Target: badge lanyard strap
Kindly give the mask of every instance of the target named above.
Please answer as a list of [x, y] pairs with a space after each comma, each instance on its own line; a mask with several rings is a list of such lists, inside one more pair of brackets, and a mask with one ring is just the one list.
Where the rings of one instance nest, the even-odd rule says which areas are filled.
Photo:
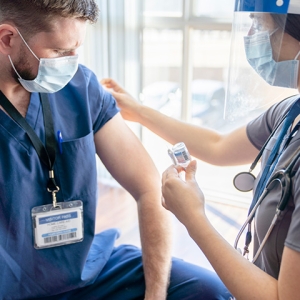
[[[250, 215], [260, 196], [263, 192], [269, 178], [282, 152], [276, 157], [277, 154], [283, 139], [288, 129], [291, 125], [300, 112], [300, 97], [293, 105], [286, 116], [284, 120], [283, 126], [280, 132], [277, 140], [271, 152], [258, 184], [250, 207], [248, 212], [248, 216]], [[246, 236], [244, 251], [243, 255], [249, 252], [248, 247], [251, 242], [252, 238], [251, 227], [251, 223], [254, 217], [254, 214], [249, 222], [248, 229]], [[294, 135], [295, 129], [298, 130], [298, 125], [293, 131], [290, 135]], [[276, 130], [281, 123], [276, 127]], [[271, 139], [269, 138], [267, 142]], [[289, 137], [288, 141], [291, 139]], [[267, 144], [265, 143], [264, 147]]]
[[56, 207], [56, 193], [60, 190], [55, 181], [53, 168], [56, 156], [56, 141], [54, 133], [54, 127], [53, 122], [52, 115], [49, 102], [48, 95], [43, 93], [39, 94], [42, 106], [45, 130], [45, 147], [35, 132], [27, 122], [26, 120], [13, 105], [5, 96], [0, 90], [0, 104], [16, 123], [26, 132], [38, 155], [41, 161], [48, 167], [49, 171], [49, 179], [47, 185], [47, 190], [52, 193], [53, 207]]

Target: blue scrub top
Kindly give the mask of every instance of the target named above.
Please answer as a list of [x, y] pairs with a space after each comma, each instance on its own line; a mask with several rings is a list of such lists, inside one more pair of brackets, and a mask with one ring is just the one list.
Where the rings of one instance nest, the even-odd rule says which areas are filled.
[[[93, 282], [100, 272], [110, 255], [118, 233], [114, 228], [94, 237], [97, 185], [94, 134], [119, 111], [113, 98], [100, 86], [96, 77], [90, 70], [80, 65], [76, 74], [69, 84], [57, 93], [49, 94], [49, 99], [53, 117], [55, 132], [61, 131], [63, 136], [62, 153], [58, 150], [54, 167], [55, 178], [60, 190], [57, 194], [57, 202], [79, 200], [83, 201], [84, 217], [84, 241], [77, 243], [51, 248], [38, 250], [34, 248], [31, 209], [34, 207], [52, 203], [51, 193], [47, 192], [48, 170], [41, 162], [26, 133], [6, 114], [0, 109], [0, 264], [0, 299], [19, 299], [50, 296], [81, 287]], [[43, 116], [38, 93], [32, 93], [26, 117], [27, 121], [43, 142], [45, 142]]]

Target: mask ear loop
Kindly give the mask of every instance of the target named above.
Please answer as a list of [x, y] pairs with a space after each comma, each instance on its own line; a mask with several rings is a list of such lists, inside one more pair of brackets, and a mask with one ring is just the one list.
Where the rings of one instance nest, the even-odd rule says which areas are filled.
[[275, 29], [270, 33], [268, 34], [271, 36], [277, 31], [279, 30], [279, 27], [278, 27]]
[[[17, 27], [15, 27], [16, 30], [24, 43], [29, 50], [35, 58], [36, 58], [39, 62], [40, 60], [31, 49], [21, 34]], [[10, 56], [9, 54], [8, 57], [10, 61], [11, 65], [13, 68], [15, 72], [19, 78], [19, 79], [23, 79], [22, 78], [18, 72], [17, 71], [14, 65]]]
[[19, 79], [23, 79], [22, 78], [17, 71], [14, 65], [10, 56], [9, 54], [8, 57], [10, 61], [11, 65], [13, 68], [15, 72], [19, 78]]
[[29, 46], [23, 37], [18, 29], [18, 28], [15, 27], [16, 30], [20, 36], [22, 40], [26, 46], [35, 58], [39, 61], [41, 60], [35, 55], [35, 54]]

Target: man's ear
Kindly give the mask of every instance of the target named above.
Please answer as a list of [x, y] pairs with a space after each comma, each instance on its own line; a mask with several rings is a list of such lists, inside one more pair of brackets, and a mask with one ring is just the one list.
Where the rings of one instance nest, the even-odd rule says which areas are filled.
[[12, 25], [6, 24], [1, 24], [0, 27], [0, 53], [1, 53], [5, 55], [10, 55], [12, 50], [12, 47], [14, 43], [15, 39], [18, 35], [18, 34], [16, 30]]

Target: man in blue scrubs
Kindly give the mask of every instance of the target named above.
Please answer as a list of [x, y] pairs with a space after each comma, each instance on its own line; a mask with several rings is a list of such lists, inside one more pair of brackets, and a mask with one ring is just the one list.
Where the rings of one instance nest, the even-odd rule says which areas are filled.
[[[77, 48], [83, 43], [87, 22], [96, 22], [98, 10], [94, 0], [0, 0], [0, 197], [0, 299], [167, 299], [201, 299], [201, 294], [211, 294], [211, 299], [229, 299], [229, 295], [223, 285], [213, 273], [175, 259], [171, 260], [171, 243], [170, 224], [160, 201], [160, 177], [151, 160], [139, 141], [125, 124], [111, 95], [105, 92], [92, 72], [78, 63]], [[118, 234], [117, 230], [111, 229], [96, 235], [94, 233], [97, 189], [95, 159], [96, 153], [116, 180], [136, 198], [139, 217], [142, 251], [132, 246], [113, 247]], [[208, 281], [215, 282], [213, 291], [207, 292]]]

